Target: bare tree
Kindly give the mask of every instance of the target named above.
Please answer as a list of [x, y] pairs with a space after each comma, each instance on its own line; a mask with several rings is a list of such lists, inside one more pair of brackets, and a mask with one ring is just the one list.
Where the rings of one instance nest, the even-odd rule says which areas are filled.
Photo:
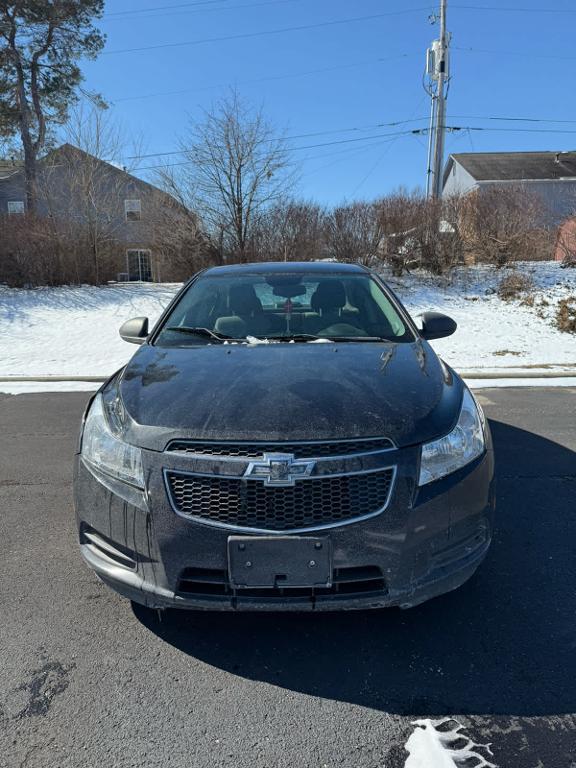
[[254, 227], [250, 245], [251, 258], [258, 260], [273, 260], [288, 261], [299, 260], [306, 261], [316, 259], [323, 255], [324, 243], [323, 239], [324, 231], [325, 213], [319, 205], [312, 202], [292, 200], [288, 199], [277, 203], [263, 212], [259, 217]]
[[399, 191], [377, 201], [379, 225], [382, 232], [381, 246], [379, 255], [391, 266], [394, 274], [399, 276], [420, 264], [420, 254], [417, 248], [416, 230], [419, 223], [420, 207], [420, 199], [403, 191]]
[[326, 241], [327, 253], [338, 261], [349, 262], [358, 262], [369, 266], [380, 254], [383, 235], [379, 214], [379, 203], [365, 202], [353, 202], [333, 209], [326, 218]]
[[216, 248], [226, 255], [231, 255], [244, 262], [247, 258], [252, 231], [259, 215], [267, 208], [286, 196], [295, 182], [295, 175], [290, 162], [287, 142], [266, 119], [262, 111], [252, 109], [234, 92], [205, 114], [203, 122], [191, 124], [188, 134], [181, 142], [181, 149], [186, 164], [179, 174], [162, 173], [165, 187], [170, 191], [179, 190], [179, 198], [186, 201], [186, 206], [197, 211]]

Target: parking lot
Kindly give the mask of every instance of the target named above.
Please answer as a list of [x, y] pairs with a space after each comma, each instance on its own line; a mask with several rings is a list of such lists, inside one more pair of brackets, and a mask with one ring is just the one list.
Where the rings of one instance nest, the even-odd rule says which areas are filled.
[[460, 590], [412, 610], [328, 615], [166, 614], [160, 623], [156, 614], [134, 607], [102, 586], [81, 561], [77, 546], [71, 498], [72, 458], [86, 393], [0, 396], [0, 765], [7, 768], [62, 768], [182, 766], [400, 768], [408, 757], [404, 748], [416, 718], [454, 716], [477, 743], [492, 742], [495, 764], [517, 768], [573, 768], [576, 764], [576, 389], [485, 389], [479, 395], [493, 428], [498, 470], [498, 525], [492, 552], [473, 580]]

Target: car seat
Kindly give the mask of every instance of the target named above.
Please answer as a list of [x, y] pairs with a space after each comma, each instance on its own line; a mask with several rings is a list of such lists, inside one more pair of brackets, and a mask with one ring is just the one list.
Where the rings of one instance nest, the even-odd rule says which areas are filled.
[[232, 285], [229, 290], [228, 305], [231, 315], [220, 317], [216, 322], [214, 328], [217, 332], [235, 338], [242, 338], [248, 335], [265, 336], [271, 332], [271, 322], [264, 312], [262, 304], [256, 293], [253, 285], [249, 284]]
[[332, 335], [344, 335], [357, 332], [357, 328], [344, 309], [347, 303], [346, 292], [343, 283], [339, 280], [327, 279], [320, 282], [311, 298], [311, 306], [317, 316], [312, 322], [314, 327], [312, 332], [317, 333], [329, 329], [338, 328], [331, 332]]

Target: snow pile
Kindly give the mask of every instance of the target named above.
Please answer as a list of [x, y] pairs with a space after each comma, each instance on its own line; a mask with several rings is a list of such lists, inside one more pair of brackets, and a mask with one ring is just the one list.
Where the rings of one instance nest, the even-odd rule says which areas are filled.
[[[473, 764], [475, 768], [498, 768], [495, 764], [488, 761], [486, 757], [478, 750], [492, 756], [490, 745], [475, 744], [461, 732], [465, 729], [450, 717], [439, 721], [433, 721], [429, 719], [418, 720], [413, 723], [416, 727], [405, 746], [409, 754], [405, 764], [405, 768], [462, 768]], [[474, 763], [469, 762], [474, 759]]]

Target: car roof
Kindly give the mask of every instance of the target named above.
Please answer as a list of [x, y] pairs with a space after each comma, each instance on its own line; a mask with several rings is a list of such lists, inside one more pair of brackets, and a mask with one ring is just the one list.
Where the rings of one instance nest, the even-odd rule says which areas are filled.
[[205, 271], [203, 275], [218, 276], [222, 275], [261, 274], [280, 273], [284, 274], [293, 272], [299, 274], [303, 272], [327, 275], [349, 273], [366, 273], [367, 269], [360, 264], [343, 263], [328, 261], [312, 262], [261, 262], [241, 264], [231, 264], [209, 268]]

